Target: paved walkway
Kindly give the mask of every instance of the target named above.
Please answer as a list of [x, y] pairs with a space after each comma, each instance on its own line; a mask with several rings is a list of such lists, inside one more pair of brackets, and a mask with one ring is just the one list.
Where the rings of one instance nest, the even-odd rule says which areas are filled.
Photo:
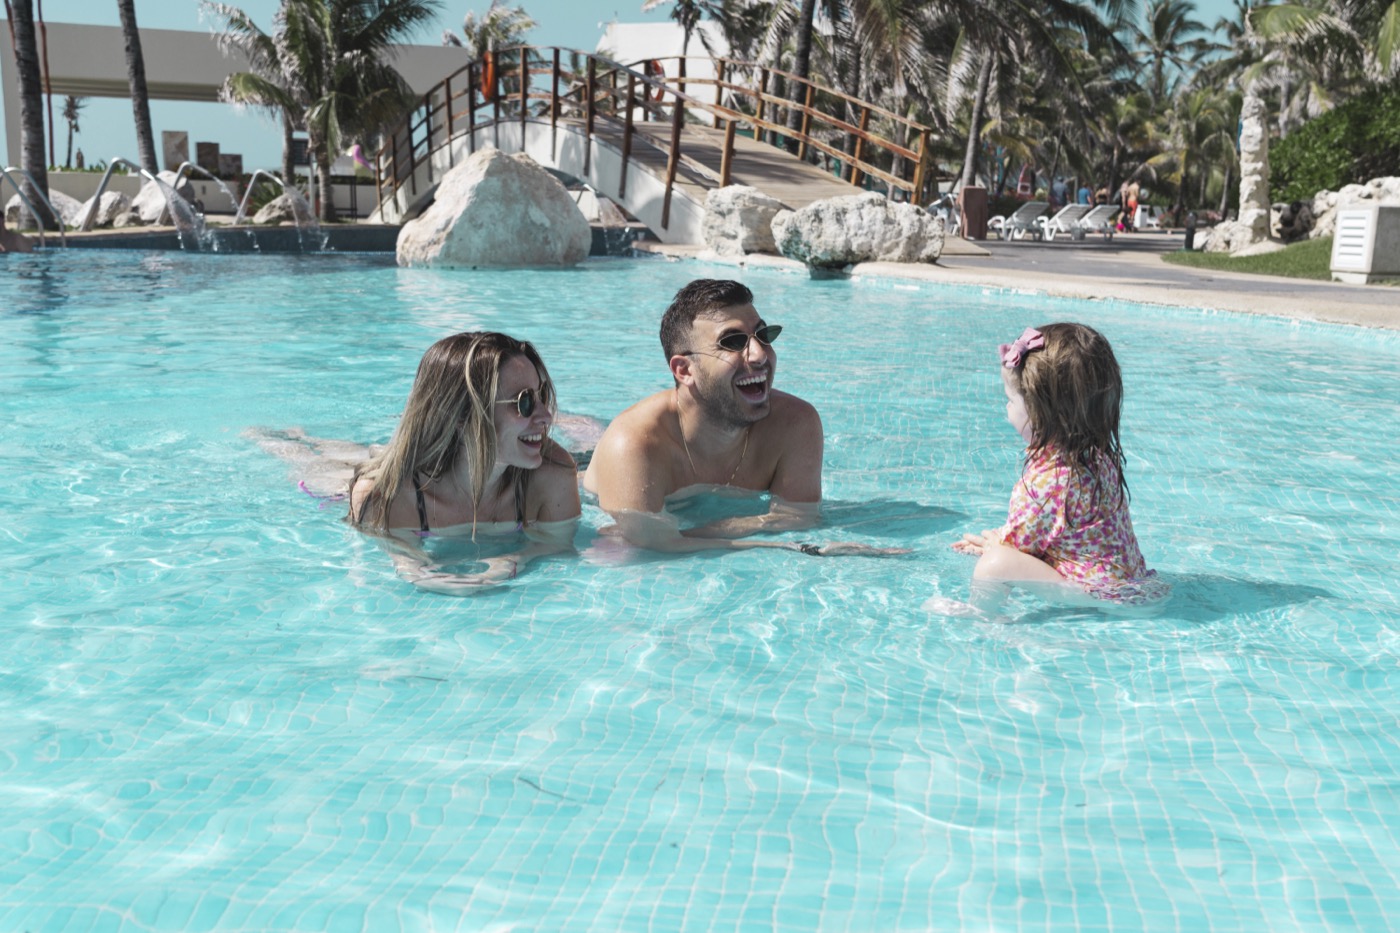
[[[1359, 285], [1199, 270], [1165, 263], [1160, 256], [1182, 247], [1182, 234], [1148, 232], [1118, 235], [1108, 242], [1097, 236], [1083, 241], [1058, 238], [1051, 242], [1019, 241], [951, 242], [937, 265], [866, 263], [851, 268], [852, 276], [878, 275], [929, 281], [1029, 290], [1061, 296], [1094, 299], [1123, 299], [1153, 304], [1217, 309], [1400, 330], [1400, 285]], [[750, 265], [801, 265], [780, 257], [745, 257]], [[661, 252], [698, 257], [700, 249], [667, 247]]]

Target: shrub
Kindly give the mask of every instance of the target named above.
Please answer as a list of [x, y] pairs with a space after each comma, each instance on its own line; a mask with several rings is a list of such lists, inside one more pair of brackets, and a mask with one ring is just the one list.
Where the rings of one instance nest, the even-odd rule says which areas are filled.
[[1338, 190], [1345, 185], [1364, 182], [1376, 177], [1400, 175], [1400, 88], [1371, 90], [1328, 112], [1280, 141], [1270, 152], [1271, 195], [1275, 201], [1310, 200], [1320, 190]]

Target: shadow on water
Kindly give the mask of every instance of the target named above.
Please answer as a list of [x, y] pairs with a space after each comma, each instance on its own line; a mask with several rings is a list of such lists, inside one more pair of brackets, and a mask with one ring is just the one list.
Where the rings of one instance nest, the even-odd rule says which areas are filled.
[[1166, 577], [1173, 586], [1172, 598], [1164, 608], [1162, 615], [1190, 622], [1209, 622], [1231, 617], [1295, 605], [1318, 599], [1335, 598], [1334, 593], [1316, 586], [1271, 580], [1256, 580], [1212, 574], [1171, 574]]
[[935, 533], [959, 529], [970, 520], [966, 513], [908, 500], [845, 501], [827, 499], [822, 503], [822, 527], [828, 529], [840, 529], [872, 534], [889, 539], [917, 539]]
[[1310, 585], [1209, 574], [1171, 574], [1161, 575], [1172, 587], [1171, 597], [1158, 606], [1135, 610], [1122, 610], [1106, 605], [1101, 609], [1077, 606], [1072, 608], [1051, 605], [1039, 606], [1015, 618], [1018, 623], [1039, 623], [1062, 622], [1068, 619], [1118, 619], [1128, 616], [1165, 619], [1196, 624], [1203, 624], [1297, 605], [1319, 599], [1335, 598], [1335, 593]]

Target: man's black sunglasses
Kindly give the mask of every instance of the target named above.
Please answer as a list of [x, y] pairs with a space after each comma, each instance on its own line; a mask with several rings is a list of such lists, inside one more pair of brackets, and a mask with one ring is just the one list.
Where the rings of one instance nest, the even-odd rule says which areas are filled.
[[[760, 327], [751, 334], [740, 331], [734, 331], [726, 332], [717, 339], [717, 348], [730, 352], [742, 352], [746, 350], [750, 339], [756, 339], [765, 346], [771, 345], [781, 333], [783, 329], [782, 325], [769, 324]], [[681, 351], [681, 355], [688, 355], [696, 351]]]

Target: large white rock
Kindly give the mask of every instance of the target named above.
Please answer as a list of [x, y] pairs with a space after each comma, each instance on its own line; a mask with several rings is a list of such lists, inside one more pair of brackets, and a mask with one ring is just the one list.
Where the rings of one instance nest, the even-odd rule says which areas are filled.
[[702, 224], [702, 235], [705, 243], [719, 256], [736, 257], [751, 253], [777, 253], [777, 248], [772, 229], [773, 218], [783, 207], [782, 203], [750, 186], [732, 185], [708, 191], [706, 199], [706, 210]]
[[284, 192], [268, 202], [253, 215], [251, 222], [255, 225], [290, 223], [298, 225], [305, 224], [310, 225], [319, 223], [305, 197]]
[[592, 240], [591, 227], [564, 186], [525, 154], [508, 155], [492, 148], [479, 151], [445, 174], [433, 204], [421, 216], [403, 225], [397, 240], [397, 260], [403, 266], [498, 268], [573, 265], [588, 256]]
[[1315, 221], [1309, 236], [1313, 238], [1334, 235], [1337, 208], [1375, 204], [1385, 206], [1400, 206], [1400, 177], [1379, 177], [1371, 180], [1363, 185], [1357, 184], [1347, 185], [1336, 192], [1324, 190], [1317, 193], [1311, 203]]
[[837, 267], [867, 261], [918, 262], [935, 263], [943, 251], [944, 221], [911, 204], [892, 202], [880, 194], [869, 192], [860, 195], [837, 197], [817, 201], [797, 211], [780, 211], [771, 222], [777, 249], [784, 255], [816, 267]]
[[[62, 192], [50, 189], [49, 200], [65, 226], [73, 226], [80, 215], [83, 203]], [[10, 198], [5, 207], [5, 218], [7, 223], [13, 225], [16, 229], [20, 229], [20, 213], [27, 212], [18, 193]], [[31, 218], [25, 225], [32, 230], [34, 224]]]
[[95, 203], [92, 197], [83, 203], [74, 225], [82, 225], [89, 211], [96, 211], [89, 229], [111, 227], [118, 216], [126, 214], [130, 211], [130, 199], [124, 193], [115, 191], [103, 191], [99, 203]]
[[[143, 184], [136, 196], [131, 199], [130, 209], [139, 215], [143, 223], [148, 224], [156, 223], [168, 205], [165, 189], [148, 180]], [[178, 195], [191, 204], [195, 198], [194, 189], [186, 178], [175, 191]], [[173, 187], [176, 179], [176, 173], [168, 170], [157, 173], [157, 177], [168, 187]]]

